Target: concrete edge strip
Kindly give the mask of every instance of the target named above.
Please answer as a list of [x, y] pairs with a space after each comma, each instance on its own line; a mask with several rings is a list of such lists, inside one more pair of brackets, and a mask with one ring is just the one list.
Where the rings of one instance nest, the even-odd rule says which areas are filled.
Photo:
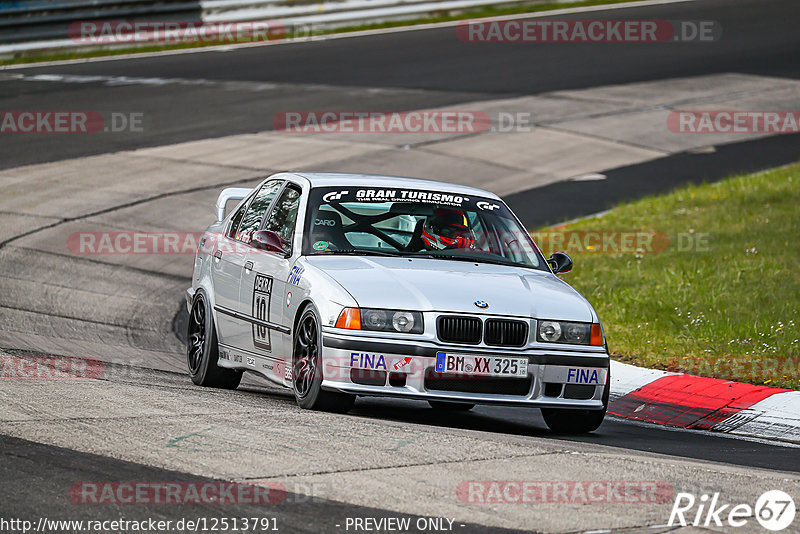
[[612, 361], [611, 368], [611, 389], [608, 413], [623, 418], [690, 429], [705, 430], [743, 436], [800, 443], [800, 392], [697, 376], [643, 368]]

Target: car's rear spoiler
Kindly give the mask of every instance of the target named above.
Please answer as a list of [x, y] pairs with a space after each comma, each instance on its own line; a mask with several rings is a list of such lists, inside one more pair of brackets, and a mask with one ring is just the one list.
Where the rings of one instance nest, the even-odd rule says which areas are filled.
[[252, 188], [225, 188], [220, 194], [215, 205], [215, 214], [217, 223], [224, 220], [228, 212], [229, 203], [234, 201], [237, 206], [239, 202], [244, 199], [252, 192]]

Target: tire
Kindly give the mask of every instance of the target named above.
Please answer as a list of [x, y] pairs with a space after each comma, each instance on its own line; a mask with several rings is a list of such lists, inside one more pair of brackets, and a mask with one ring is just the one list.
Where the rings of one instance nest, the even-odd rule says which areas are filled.
[[610, 389], [610, 368], [603, 394], [603, 410], [566, 409], [556, 408], [542, 408], [541, 411], [546, 424], [553, 432], [561, 434], [583, 434], [591, 432], [599, 428], [603, 421], [607, 412]]
[[345, 413], [351, 409], [355, 400], [355, 396], [347, 394], [322, 390], [321, 385], [323, 379], [320, 349], [322, 345], [320, 322], [318, 314], [315, 308], [309, 304], [304, 309], [295, 329], [293, 340], [292, 371], [292, 387], [297, 403], [301, 408], [339, 413]]
[[475, 404], [464, 403], [432, 400], [427, 401], [431, 407], [436, 410], [447, 411], [454, 411], [465, 412], [470, 410], [474, 408]]
[[189, 316], [187, 338], [187, 363], [189, 374], [194, 384], [202, 386], [226, 389], [237, 389], [242, 377], [242, 372], [224, 368], [218, 366], [219, 347], [211, 307], [207, 297], [202, 290], [198, 290], [195, 294]]

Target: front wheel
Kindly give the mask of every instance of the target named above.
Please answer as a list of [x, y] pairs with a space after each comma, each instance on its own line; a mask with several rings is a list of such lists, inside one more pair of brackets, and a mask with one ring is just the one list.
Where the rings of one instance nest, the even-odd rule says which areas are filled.
[[188, 325], [187, 348], [187, 362], [189, 374], [192, 380], [196, 385], [227, 389], [237, 389], [243, 373], [218, 366], [218, 345], [216, 331], [209, 301], [203, 292], [198, 290], [193, 300]]
[[607, 412], [610, 390], [610, 369], [609, 371], [603, 395], [603, 408], [599, 410], [548, 408], [541, 408], [542, 415], [548, 427], [554, 432], [562, 434], [583, 434], [591, 432], [599, 428], [603, 421]]
[[355, 396], [346, 394], [321, 390], [321, 384], [323, 380], [321, 346], [321, 335], [320, 322], [314, 306], [308, 305], [303, 312], [294, 333], [294, 348], [292, 362], [292, 385], [297, 403], [301, 408], [344, 413], [350, 410], [354, 404]]

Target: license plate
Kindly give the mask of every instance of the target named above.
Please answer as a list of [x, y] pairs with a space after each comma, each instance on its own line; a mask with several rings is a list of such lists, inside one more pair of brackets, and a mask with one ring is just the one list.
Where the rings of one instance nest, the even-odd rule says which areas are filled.
[[478, 356], [445, 353], [440, 351], [436, 357], [436, 371], [442, 373], [453, 373], [477, 376], [493, 376], [528, 377], [528, 357], [512, 357]]

